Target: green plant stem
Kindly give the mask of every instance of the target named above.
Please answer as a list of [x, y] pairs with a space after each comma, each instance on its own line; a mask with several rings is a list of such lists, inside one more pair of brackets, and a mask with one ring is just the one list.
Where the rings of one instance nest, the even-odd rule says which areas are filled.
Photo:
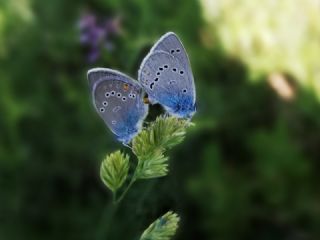
[[112, 193], [112, 199], [114, 205], [116, 202], [117, 191], [113, 192]]
[[99, 221], [96, 233], [95, 240], [105, 239], [109, 239], [110, 231], [110, 230], [112, 226], [113, 218], [114, 218], [118, 208], [118, 205], [111, 204], [110, 201], [105, 207], [101, 215], [100, 221]]
[[114, 201], [115, 204], [119, 204], [127, 193], [128, 191], [137, 179], [136, 176], [136, 172], [135, 172], [130, 182], [126, 188], [117, 200]]

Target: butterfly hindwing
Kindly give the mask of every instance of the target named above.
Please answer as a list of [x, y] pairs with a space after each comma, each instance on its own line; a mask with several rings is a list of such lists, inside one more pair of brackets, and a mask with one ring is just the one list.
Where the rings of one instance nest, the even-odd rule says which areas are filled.
[[103, 68], [95, 68], [88, 72], [89, 85], [90, 85], [94, 106], [99, 115], [110, 129], [117, 137], [122, 142], [127, 143], [137, 134], [147, 113], [148, 107], [143, 102], [143, 91], [140, 85], [132, 79], [124, 74], [114, 70]]

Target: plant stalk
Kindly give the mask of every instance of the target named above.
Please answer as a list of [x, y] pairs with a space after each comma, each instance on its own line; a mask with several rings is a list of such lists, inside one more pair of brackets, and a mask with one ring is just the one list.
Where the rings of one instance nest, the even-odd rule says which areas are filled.
[[127, 193], [131, 187], [137, 179], [136, 176], [136, 172], [135, 172], [130, 182], [126, 188], [122, 193], [119, 198], [114, 200], [114, 204], [119, 204]]

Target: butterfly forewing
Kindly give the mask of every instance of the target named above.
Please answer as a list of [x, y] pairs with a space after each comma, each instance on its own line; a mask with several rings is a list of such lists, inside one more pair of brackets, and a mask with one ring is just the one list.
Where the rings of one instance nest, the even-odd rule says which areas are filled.
[[145, 90], [148, 94], [149, 98], [153, 104], [158, 102], [163, 103], [167, 105], [171, 105], [175, 103], [174, 99], [177, 99], [188, 93], [190, 94], [193, 90], [185, 80], [186, 76], [185, 70], [183, 66], [178, 59], [167, 53], [158, 51], [151, 54], [148, 58], [140, 74], [140, 81], [143, 85]]
[[193, 77], [188, 58], [182, 43], [174, 33], [167, 33], [153, 46], [149, 54], [145, 58], [142, 63], [139, 72], [139, 80], [143, 85], [145, 90], [148, 94], [152, 103], [159, 103], [165, 107], [170, 114], [180, 117], [191, 117], [195, 110], [195, 89]]
[[189, 83], [189, 85], [192, 85], [194, 89], [194, 81], [192, 72], [189, 59], [185, 49], [182, 43], [176, 34], [172, 32], [170, 32], [165, 34], [155, 43], [150, 52], [163, 51], [164, 51], [170, 54], [179, 60], [183, 67], [186, 73], [186, 79]]

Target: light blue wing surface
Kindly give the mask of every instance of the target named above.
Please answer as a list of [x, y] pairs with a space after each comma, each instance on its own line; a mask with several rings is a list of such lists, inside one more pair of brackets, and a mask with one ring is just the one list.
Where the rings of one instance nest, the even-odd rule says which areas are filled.
[[150, 52], [143, 61], [139, 70], [138, 79], [147, 93], [151, 103], [158, 103], [162, 105], [169, 114], [179, 117], [188, 118], [192, 117], [195, 111], [195, 98], [196, 98], [194, 81], [188, 57], [182, 43], [174, 33], [170, 32], [160, 38], [156, 44], [152, 48]]
[[111, 69], [103, 68], [95, 68], [88, 71], [88, 77], [89, 85], [92, 96], [93, 104], [98, 114], [103, 120], [105, 123], [116, 136], [118, 140], [126, 144], [141, 130], [143, 121], [148, 113], [148, 105], [143, 103], [144, 92], [140, 84], [123, 73]]

